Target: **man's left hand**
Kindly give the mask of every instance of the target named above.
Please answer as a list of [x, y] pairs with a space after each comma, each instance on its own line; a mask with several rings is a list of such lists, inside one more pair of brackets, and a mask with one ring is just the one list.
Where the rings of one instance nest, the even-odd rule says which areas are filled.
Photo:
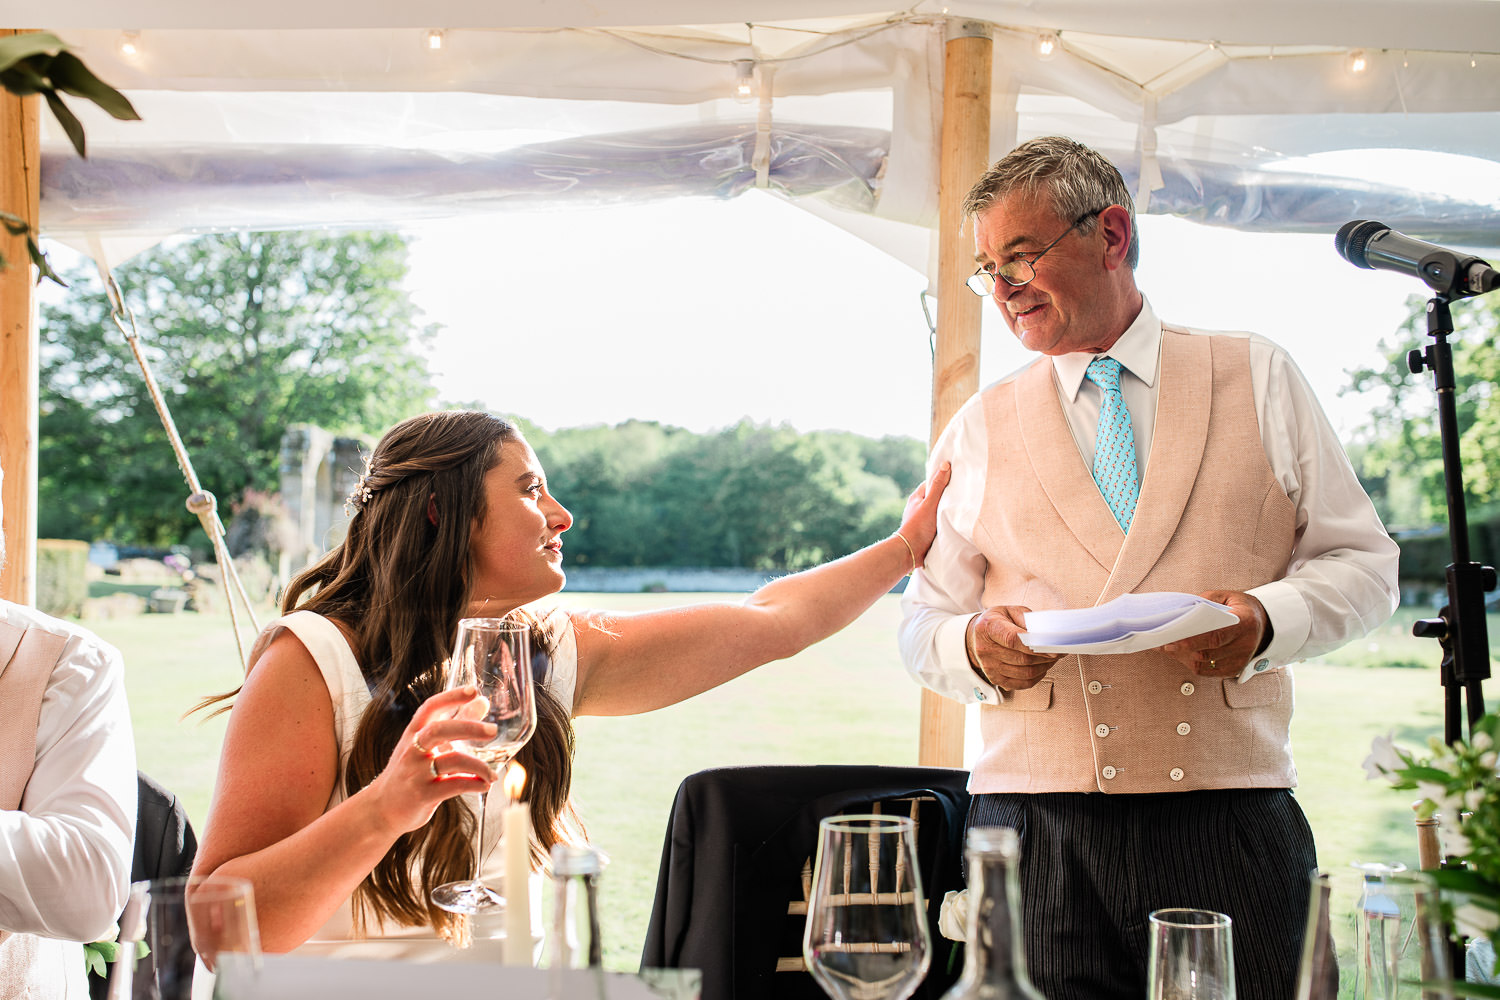
[[1201, 676], [1218, 677], [1235, 676], [1242, 672], [1259, 649], [1267, 628], [1268, 617], [1259, 599], [1245, 593], [1228, 591], [1207, 591], [1198, 595], [1226, 606], [1238, 616], [1238, 623], [1161, 646], [1163, 651]]

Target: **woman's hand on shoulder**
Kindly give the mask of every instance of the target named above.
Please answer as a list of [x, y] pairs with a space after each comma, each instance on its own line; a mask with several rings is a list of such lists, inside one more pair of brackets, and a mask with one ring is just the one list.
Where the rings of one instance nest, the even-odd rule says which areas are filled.
[[951, 478], [951, 464], [945, 462], [927, 481], [917, 487], [908, 498], [899, 531], [910, 546], [918, 569], [921, 565], [937, 531], [937, 513], [940, 500]]
[[383, 770], [366, 790], [377, 799], [379, 812], [395, 837], [427, 824], [440, 802], [458, 795], [486, 792], [498, 776], [486, 763], [466, 750], [466, 742], [484, 743], [496, 736], [496, 725], [482, 721], [488, 705], [473, 686], [443, 691], [429, 698], [419, 706]]

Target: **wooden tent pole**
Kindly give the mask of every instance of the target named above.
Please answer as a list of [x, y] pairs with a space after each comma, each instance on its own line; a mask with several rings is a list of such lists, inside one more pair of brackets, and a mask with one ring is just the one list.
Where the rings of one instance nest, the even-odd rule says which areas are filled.
[[[0, 597], [23, 605], [35, 603], [38, 394], [38, 330], [36, 322], [35, 273], [28, 256], [25, 239], [0, 228], [0, 250], [6, 265], [0, 272], [0, 467], [5, 471], [2, 490], [5, 564], [0, 573]], [[36, 233], [39, 216], [39, 96], [20, 98], [0, 90], [0, 209], [25, 219]], [[18, 34], [16, 30], [0, 29], [1, 36]]]
[[[933, 374], [931, 437], [934, 442], [954, 413], [978, 388], [981, 299], [968, 291], [964, 283], [973, 270], [972, 241], [966, 232], [960, 206], [969, 189], [988, 165], [993, 46], [988, 26], [980, 22], [952, 21], [945, 52], [943, 112], [940, 150], [938, 302]], [[922, 692], [919, 762], [927, 766], [962, 767], [964, 746], [964, 707], [925, 688]]]

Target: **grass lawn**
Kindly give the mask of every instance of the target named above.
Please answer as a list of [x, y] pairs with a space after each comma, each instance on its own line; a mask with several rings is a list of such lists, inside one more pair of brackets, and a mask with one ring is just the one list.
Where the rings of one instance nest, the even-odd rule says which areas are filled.
[[[667, 816], [679, 780], [698, 769], [723, 765], [793, 763], [915, 763], [917, 754], [918, 690], [899, 664], [894, 641], [900, 606], [894, 596], [884, 598], [850, 628], [794, 658], [774, 663], [694, 700], [640, 717], [579, 719], [575, 793], [593, 840], [613, 858], [601, 887], [608, 965], [621, 970], [636, 968], [650, 908]], [[1400, 861], [1415, 867], [1415, 837], [1406, 803], [1382, 783], [1365, 781], [1360, 765], [1374, 736], [1392, 729], [1409, 746], [1441, 732], [1443, 694], [1436, 669], [1438, 644], [1409, 637], [1410, 622], [1419, 614], [1404, 609], [1378, 633], [1318, 661], [1297, 666], [1293, 743], [1301, 779], [1299, 798], [1310, 819], [1325, 867], [1360, 860]], [[153, 615], [86, 623], [124, 651], [141, 768], [183, 798], [196, 828], [203, 828], [225, 719], [179, 718], [199, 697], [236, 687], [241, 673], [227, 615]], [[711, 599], [709, 594], [563, 594], [562, 603], [627, 611]], [[1490, 635], [1500, 637], [1500, 621], [1491, 616]]]

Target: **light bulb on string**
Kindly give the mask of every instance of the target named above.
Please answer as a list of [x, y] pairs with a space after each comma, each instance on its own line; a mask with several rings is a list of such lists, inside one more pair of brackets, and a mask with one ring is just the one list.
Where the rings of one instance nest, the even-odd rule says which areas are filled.
[[1038, 58], [1044, 60], [1050, 59], [1054, 55], [1059, 43], [1059, 39], [1056, 33], [1044, 33], [1037, 36], [1034, 45], [1034, 50]]
[[734, 92], [735, 100], [740, 103], [748, 103], [753, 100], [756, 95], [755, 76], [755, 60], [741, 59], [733, 62], [736, 76]]
[[136, 58], [140, 53], [140, 32], [135, 30], [126, 30], [121, 33], [117, 45], [118, 52], [127, 58]]
[[1350, 74], [1357, 74], [1365, 72], [1367, 68], [1367, 60], [1365, 50], [1359, 49], [1351, 52], [1348, 57], [1347, 67]]
[[440, 29], [431, 29], [426, 32], [424, 47], [430, 51], [438, 51], [442, 49], [445, 43], [445, 32]]

